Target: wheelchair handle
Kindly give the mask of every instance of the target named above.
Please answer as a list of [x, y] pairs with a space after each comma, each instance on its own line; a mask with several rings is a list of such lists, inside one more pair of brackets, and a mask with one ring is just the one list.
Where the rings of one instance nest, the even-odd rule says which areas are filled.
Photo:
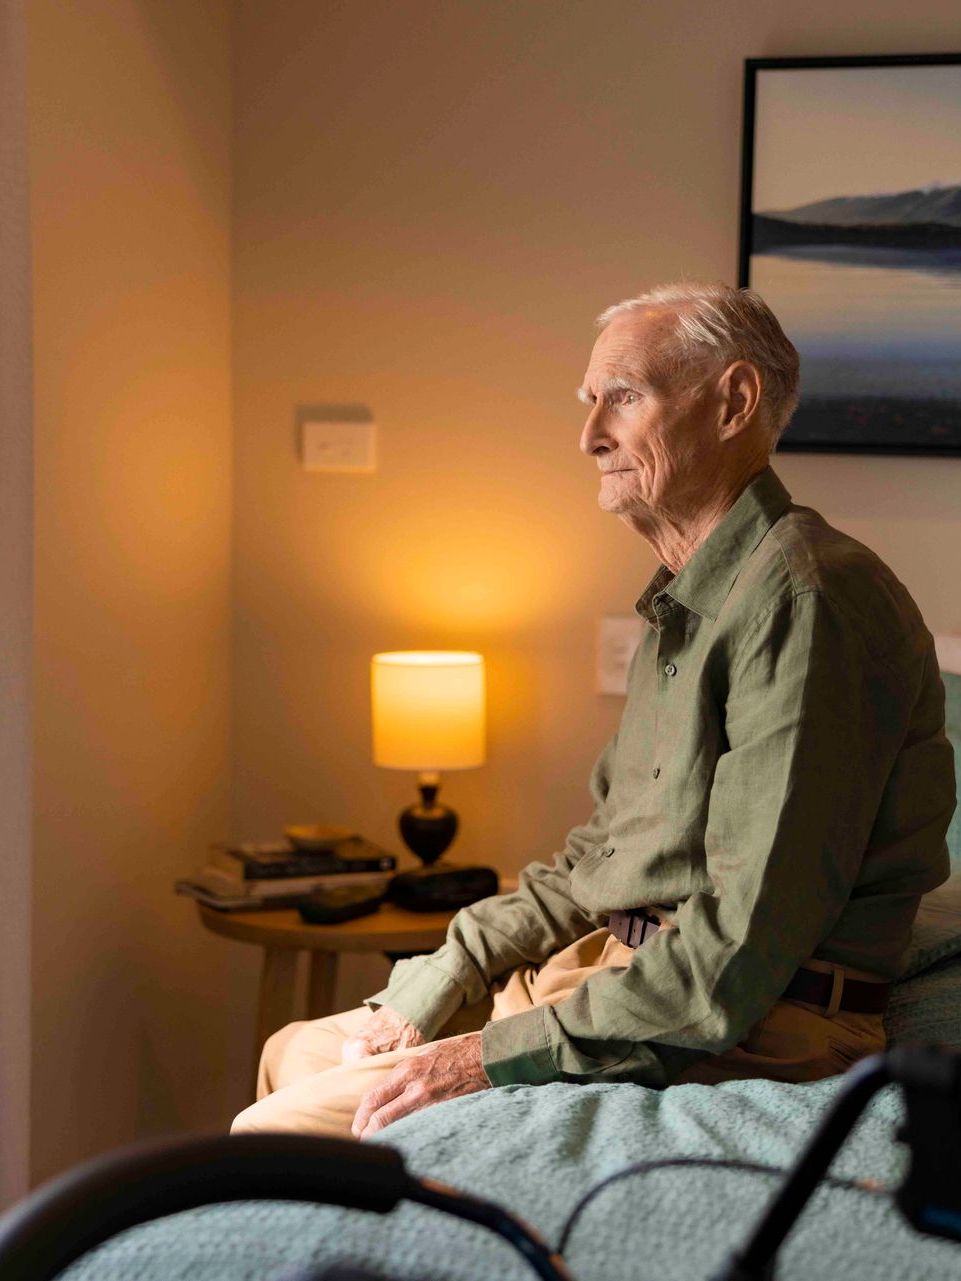
[[110, 1237], [136, 1224], [210, 1203], [257, 1199], [323, 1202], [386, 1214], [416, 1188], [398, 1152], [388, 1147], [332, 1138], [267, 1133], [153, 1140], [93, 1159], [45, 1184], [0, 1219], [0, 1276], [5, 1281], [52, 1281], [67, 1265]]

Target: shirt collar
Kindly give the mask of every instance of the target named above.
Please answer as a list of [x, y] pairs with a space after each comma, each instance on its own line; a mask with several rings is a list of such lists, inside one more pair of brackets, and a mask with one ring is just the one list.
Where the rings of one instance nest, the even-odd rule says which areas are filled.
[[660, 566], [635, 606], [636, 612], [653, 626], [657, 626], [654, 598], [665, 592], [680, 604], [706, 618], [715, 621], [745, 562], [774, 524], [791, 504], [791, 496], [769, 465], [752, 480], [704, 541], [675, 576], [664, 564]]

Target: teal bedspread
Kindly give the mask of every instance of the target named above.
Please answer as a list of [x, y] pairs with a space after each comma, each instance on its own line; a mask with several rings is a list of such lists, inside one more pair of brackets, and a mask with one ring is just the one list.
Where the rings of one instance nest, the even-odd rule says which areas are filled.
[[[508, 1205], [555, 1243], [568, 1215], [584, 1193], [607, 1176], [643, 1159], [686, 1155], [745, 1159], [783, 1168], [793, 1160], [843, 1078], [804, 1085], [784, 1085], [766, 1081], [675, 1087], [659, 1092], [632, 1085], [509, 1087], [444, 1103], [393, 1125], [382, 1139], [404, 1152], [409, 1168]], [[339, 1257], [401, 1281], [513, 1281], [532, 1276], [519, 1256], [484, 1230], [411, 1205], [388, 1216], [287, 1203], [243, 1203], [205, 1208], [134, 1229], [95, 1251], [64, 1274], [71, 1281], [285, 1281], [301, 1266]], [[670, 1168], [614, 1182], [593, 1201], [575, 1226], [566, 1255], [577, 1281], [699, 1281], [710, 1277], [730, 1247], [742, 1241], [776, 1183], [776, 1177], [726, 1169]], [[786, 1280], [838, 1278], [848, 1281], [937, 1281], [961, 1276], [961, 1246], [920, 1236], [906, 1226], [885, 1196], [862, 1190], [822, 1187], [787, 1242], [778, 1276]], [[893, 1040], [926, 1039], [961, 1046], [961, 956], [947, 956], [898, 987], [888, 1025]], [[886, 1184], [896, 1178], [905, 1156], [892, 1137], [901, 1112], [898, 1096], [890, 1089], [878, 1097], [835, 1163], [834, 1175]]]

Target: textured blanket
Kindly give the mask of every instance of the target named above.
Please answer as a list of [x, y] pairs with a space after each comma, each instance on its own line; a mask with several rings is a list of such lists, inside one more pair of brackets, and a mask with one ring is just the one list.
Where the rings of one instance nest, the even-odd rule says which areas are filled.
[[[409, 1168], [508, 1205], [554, 1242], [583, 1194], [607, 1177], [645, 1158], [686, 1156], [733, 1158], [784, 1168], [796, 1156], [843, 1077], [807, 1085], [782, 1085], [765, 1081], [674, 1087], [660, 1093], [632, 1085], [510, 1087], [454, 1100], [394, 1124], [382, 1139], [404, 1152]], [[248, 1203], [205, 1208], [132, 1230], [86, 1257], [63, 1275], [71, 1281], [286, 1281], [302, 1266], [340, 1257], [401, 1281], [520, 1281], [533, 1275], [518, 1254], [485, 1231], [419, 1207], [406, 1206], [388, 1216], [284, 1203]], [[713, 1274], [730, 1248], [744, 1239], [777, 1182], [777, 1176], [719, 1168], [669, 1168], [614, 1181], [587, 1206], [572, 1230], [566, 1257], [577, 1281], [702, 1281]], [[782, 1251], [778, 1276], [786, 1280], [838, 1278], [848, 1281], [937, 1281], [961, 1276], [961, 1246], [920, 1236], [905, 1225], [886, 1196], [858, 1188], [821, 1187]], [[888, 1027], [894, 1039], [930, 1039], [961, 1046], [961, 958], [946, 959], [898, 988]], [[878, 1097], [833, 1166], [835, 1177], [888, 1184], [898, 1176], [905, 1156], [892, 1137], [901, 1112], [898, 1097], [890, 1089]]]

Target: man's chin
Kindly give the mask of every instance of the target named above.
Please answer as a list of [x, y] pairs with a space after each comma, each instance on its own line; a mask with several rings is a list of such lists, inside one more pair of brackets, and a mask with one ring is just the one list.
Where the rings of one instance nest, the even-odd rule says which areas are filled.
[[650, 510], [650, 506], [644, 499], [642, 495], [635, 493], [605, 493], [603, 488], [598, 496], [598, 507], [603, 511], [629, 521], [635, 517]]
[[620, 515], [630, 511], [636, 504], [636, 499], [623, 493], [607, 493], [603, 487], [598, 495], [598, 506], [601, 510], [611, 514]]
[[618, 515], [629, 513], [639, 506], [645, 505], [642, 490], [642, 477], [637, 469], [625, 469], [606, 473], [602, 477], [598, 493], [598, 505], [601, 510]]

